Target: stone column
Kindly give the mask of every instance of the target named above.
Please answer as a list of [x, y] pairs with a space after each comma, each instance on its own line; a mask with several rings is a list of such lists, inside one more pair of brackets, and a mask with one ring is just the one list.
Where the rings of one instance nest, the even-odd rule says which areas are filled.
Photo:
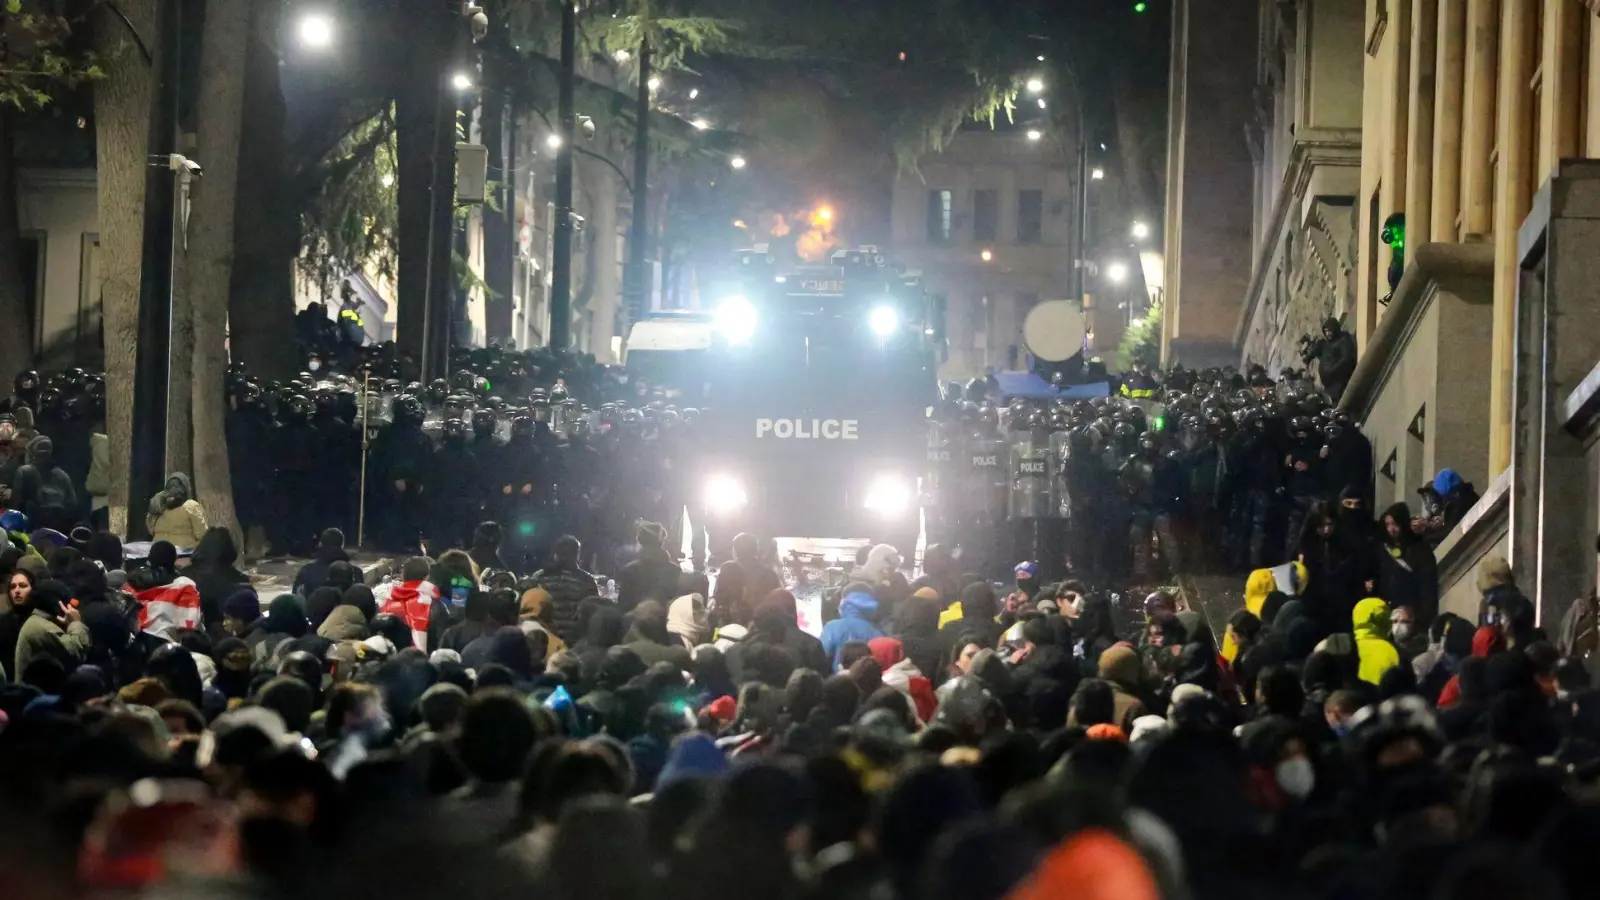
[[[1394, 0], [1390, 4], [1390, 19], [1380, 52], [1388, 60], [1380, 69], [1383, 78], [1382, 95], [1386, 110], [1381, 124], [1384, 153], [1380, 166], [1381, 175], [1379, 217], [1374, 226], [1381, 228], [1382, 221], [1394, 212], [1405, 212], [1408, 198], [1408, 145], [1411, 104], [1410, 100], [1412, 45], [1411, 41], [1413, 0]], [[1393, 251], [1387, 247], [1380, 247], [1378, 254], [1378, 297], [1389, 292], [1385, 275]], [[1379, 310], [1373, 322], [1383, 315]]]
[[[1591, 23], [1591, 27], [1587, 29], [1587, 98], [1600, 98], [1600, 27], [1592, 27], [1599, 23]], [[1584, 155], [1588, 157], [1600, 157], [1600, 111], [1594, 109], [1595, 102], [1591, 99], [1584, 126]]]
[[1498, 66], [1499, 0], [1467, 0], [1467, 46], [1465, 62], [1461, 205], [1461, 235], [1487, 235], [1492, 227], [1493, 183], [1489, 162], [1495, 135], [1496, 91], [1495, 73]]
[[1594, 537], [1589, 509], [1587, 460], [1583, 441], [1564, 427], [1566, 402], [1600, 358], [1600, 272], [1600, 160], [1562, 161], [1535, 200], [1516, 244], [1518, 289], [1515, 323], [1515, 388], [1511, 496], [1511, 561], [1520, 587], [1536, 603], [1541, 625], [1551, 630], [1573, 600], [1589, 591], [1587, 575], [1593, 567]]
[[1409, 97], [1408, 146], [1405, 205], [1408, 245], [1415, 246], [1432, 240], [1432, 217], [1431, 213], [1435, 130], [1436, 97], [1437, 33], [1438, 20], [1435, 0], [1412, 0], [1408, 91]]
[[1461, 207], [1461, 177], [1463, 94], [1465, 72], [1467, 0], [1437, 0], [1435, 91], [1435, 118], [1433, 152], [1430, 239], [1439, 242], [1453, 242], [1459, 239], [1458, 219]]
[[1583, 81], [1581, 74], [1584, 34], [1584, 18], [1589, 12], [1572, 0], [1546, 0], [1544, 8], [1544, 33], [1538, 37], [1542, 48], [1542, 74], [1541, 105], [1538, 111], [1541, 137], [1538, 158], [1538, 172], [1550, 173], [1560, 159], [1577, 156], [1580, 144], [1579, 115], [1583, 99]]
[[1533, 27], [1533, 3], [1505, 2], [1501, 9], [1499, 86], [1496, 134], [1497, 157], [1495, 171], [1497, 204], [1493, 224], [1496, 253], [1494, 332], [1491, 360], [1490, 431], [1489, 473], [1496, 475], [1509, 464], [1511, 453], [1512, 359], [1517, 281], [1516, 232], [1528, 209], [1531, 159], [1527, 136], [1532, 126], [1532, 106], [1528, 83], [1535, 63], [1530, 54], [1529, 30]]

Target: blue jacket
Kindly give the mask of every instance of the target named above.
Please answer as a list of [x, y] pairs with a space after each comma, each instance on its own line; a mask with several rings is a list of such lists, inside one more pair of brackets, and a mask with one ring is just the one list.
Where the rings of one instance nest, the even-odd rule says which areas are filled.
[[840, 604], [840, 617], [826, 624], [820, 637], [823, 648], [836, 670], [839, 664], [840, 652], [845, 644], [852, 641], [866, 642], [884, 635], [870, 620], [878, 613], [878, 601], [869, 593], [857, 592], [845, 595]]

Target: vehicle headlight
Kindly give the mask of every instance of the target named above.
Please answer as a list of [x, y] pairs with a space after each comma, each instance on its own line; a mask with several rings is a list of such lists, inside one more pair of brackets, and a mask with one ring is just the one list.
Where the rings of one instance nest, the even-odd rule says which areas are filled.
[[748, 502], [748, 495], [743, 485], [738, 479], [731, 476], [723, 475], [711, 478], [706, 485], [704, 500], [709, 511], [722, 514], [734, 512], [744, 507]]
[[892, 306], [880, 305], [872, 309], [869, 314], [868, 323], [874, 334], [881, 338], [886, 338], [891, 336], [899, 330], [901, 323], [900, 312]]
[[714, 328], [729, 344], [739, 345], [748, 343], [753, 336], [757, 322], [757, 314], [754, 306], [743, 296], [733, 296], [722, 301], [715, 310], [713, 321]]
[[865, 497], [864, 505], [868, 510], [886, 518], [897, 517], [909, 511], [913, 504], [915, 489], [910, 479], [897, 474], [885, 474], [877, 477], [869, 484]]

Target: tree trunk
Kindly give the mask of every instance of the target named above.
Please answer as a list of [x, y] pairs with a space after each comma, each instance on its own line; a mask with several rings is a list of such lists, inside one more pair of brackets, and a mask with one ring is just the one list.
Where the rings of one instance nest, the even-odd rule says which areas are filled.
[[97, 145], [98, 193], [98, 225], [101, 236], [100, 265], [106, 364], [107, 431], [112, 479], [108, 500], [111, 531], [127, 533], [132, 441], [134, 393], [146, 182], [145, 166], [155, 68], [143, 56], [129, 28], [129, 24], [153, 51], [159, 53], [158, 24], [162, 0], [120, 0], [119, 7], [127, 23], [107, 6], [96, 7], [93, 22], [94, 43], [104, 76], [94, 84], [94, 109]]
[[0, 359], [10, 371], [31, 367], [34, 357], [27, 292], [20, 266], [21, 239], [17, 181], [11, 129], [14, 113], [8, 106], [0, 103]]
[[[407, 63], [396, 94], [397, 208], [397, 344], [408, 378], [420, 377], [426, 333], [431, 344], [438, 339], [431, 334], [440, 317], [438, 308], [433, 309], [434, 322], [428, 323], [430, 224], [437, 208], [432, 196], [436, 161], [446, 165], [451, 161], [438, 159], [438, 148], [446, 142], [454, 147], [454, 117], [446, 118], [441, 81], [449, 50], [450, 25], [435, 12], [413, 12], [414, 26], [401, 32], [414, 39], [406, 49]], [[449, 310], [448, 274], [444, 275], [445, 292], [435, 294], [436, 302]], [[443, 241], [445, 268], [449, 267], [448, 230]], [[442, 273], [434, 271], [434, 285], [439, 284]], [[444, 228], [449, 228], [447, 211]]]
[[202, 38], [196, 150], [208, 177], [193, 186], [188, 245], [179, 287], [192, 311], [194, 352], [190, 395], [193, 409], [194, 486], [198, 499], [206, 509], [209, 524], [229, 527], [239, 548], [245, 545], [234, 511], [225, 427], [224, 392], [228, 355], [226, 341], [228, 306], [225, 302], [231, 275], [236, 193], [243, 107], [245, 55], [250, 32], [249, 6], [233, 0], [208, 0]]
[[[228, 285], [228, 327], [232, 359], [243, 363], [251, 373], [266, 379], [288, 379], [301, 369], [294, 342], [293, 268], [299, 245], [299, 225], [286, 162], [289, 152], [285, 144], [286, 110], [281, 87], [278, 56], [274, 49], [281, 15], [281, 0], [255, 0], [244, 60], [243, 108], [251, 110], [242, 125], [236, 181], [236, 204], [251, 212], [230, 224], [234, 240], [232, 270]], [[204, 162], [211, 180], [210, 162]]]
[[[175, 249], [176, 269], [173, 285], [168, 368], [168, 397], [165, 444], [166, 471], [192, 473], [193, 467], [192, 446], [193, 440], [191, 394], [181, 387], [192, 382], [195, 370], [194, 356], [195, 350], [194, 297], [185, 278], [190, 237], [196, 233], [191, 208], [190, 217], [179, 233]], [[198, 185], [191, 179], [179, 196], [179, 216], [183, 215], [181, 205], [194, 196]], [[188, 177], [180, 174], [173, 177], [182, 179]], [[205, 158], [197, 156], [203, 166]]]

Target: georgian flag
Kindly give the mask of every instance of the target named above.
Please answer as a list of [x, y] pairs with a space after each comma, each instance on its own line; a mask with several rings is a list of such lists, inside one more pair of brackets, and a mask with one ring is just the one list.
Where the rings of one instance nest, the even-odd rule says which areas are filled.
[[187, 577], [179, 576], [172, 583], [134, 592], [134, 596], [139, 604], [139, 623], [141, 630], [170, 641], [175, 640], [180, 629], [200, 627], [202, 619], [200, 597], [195, 583]]

